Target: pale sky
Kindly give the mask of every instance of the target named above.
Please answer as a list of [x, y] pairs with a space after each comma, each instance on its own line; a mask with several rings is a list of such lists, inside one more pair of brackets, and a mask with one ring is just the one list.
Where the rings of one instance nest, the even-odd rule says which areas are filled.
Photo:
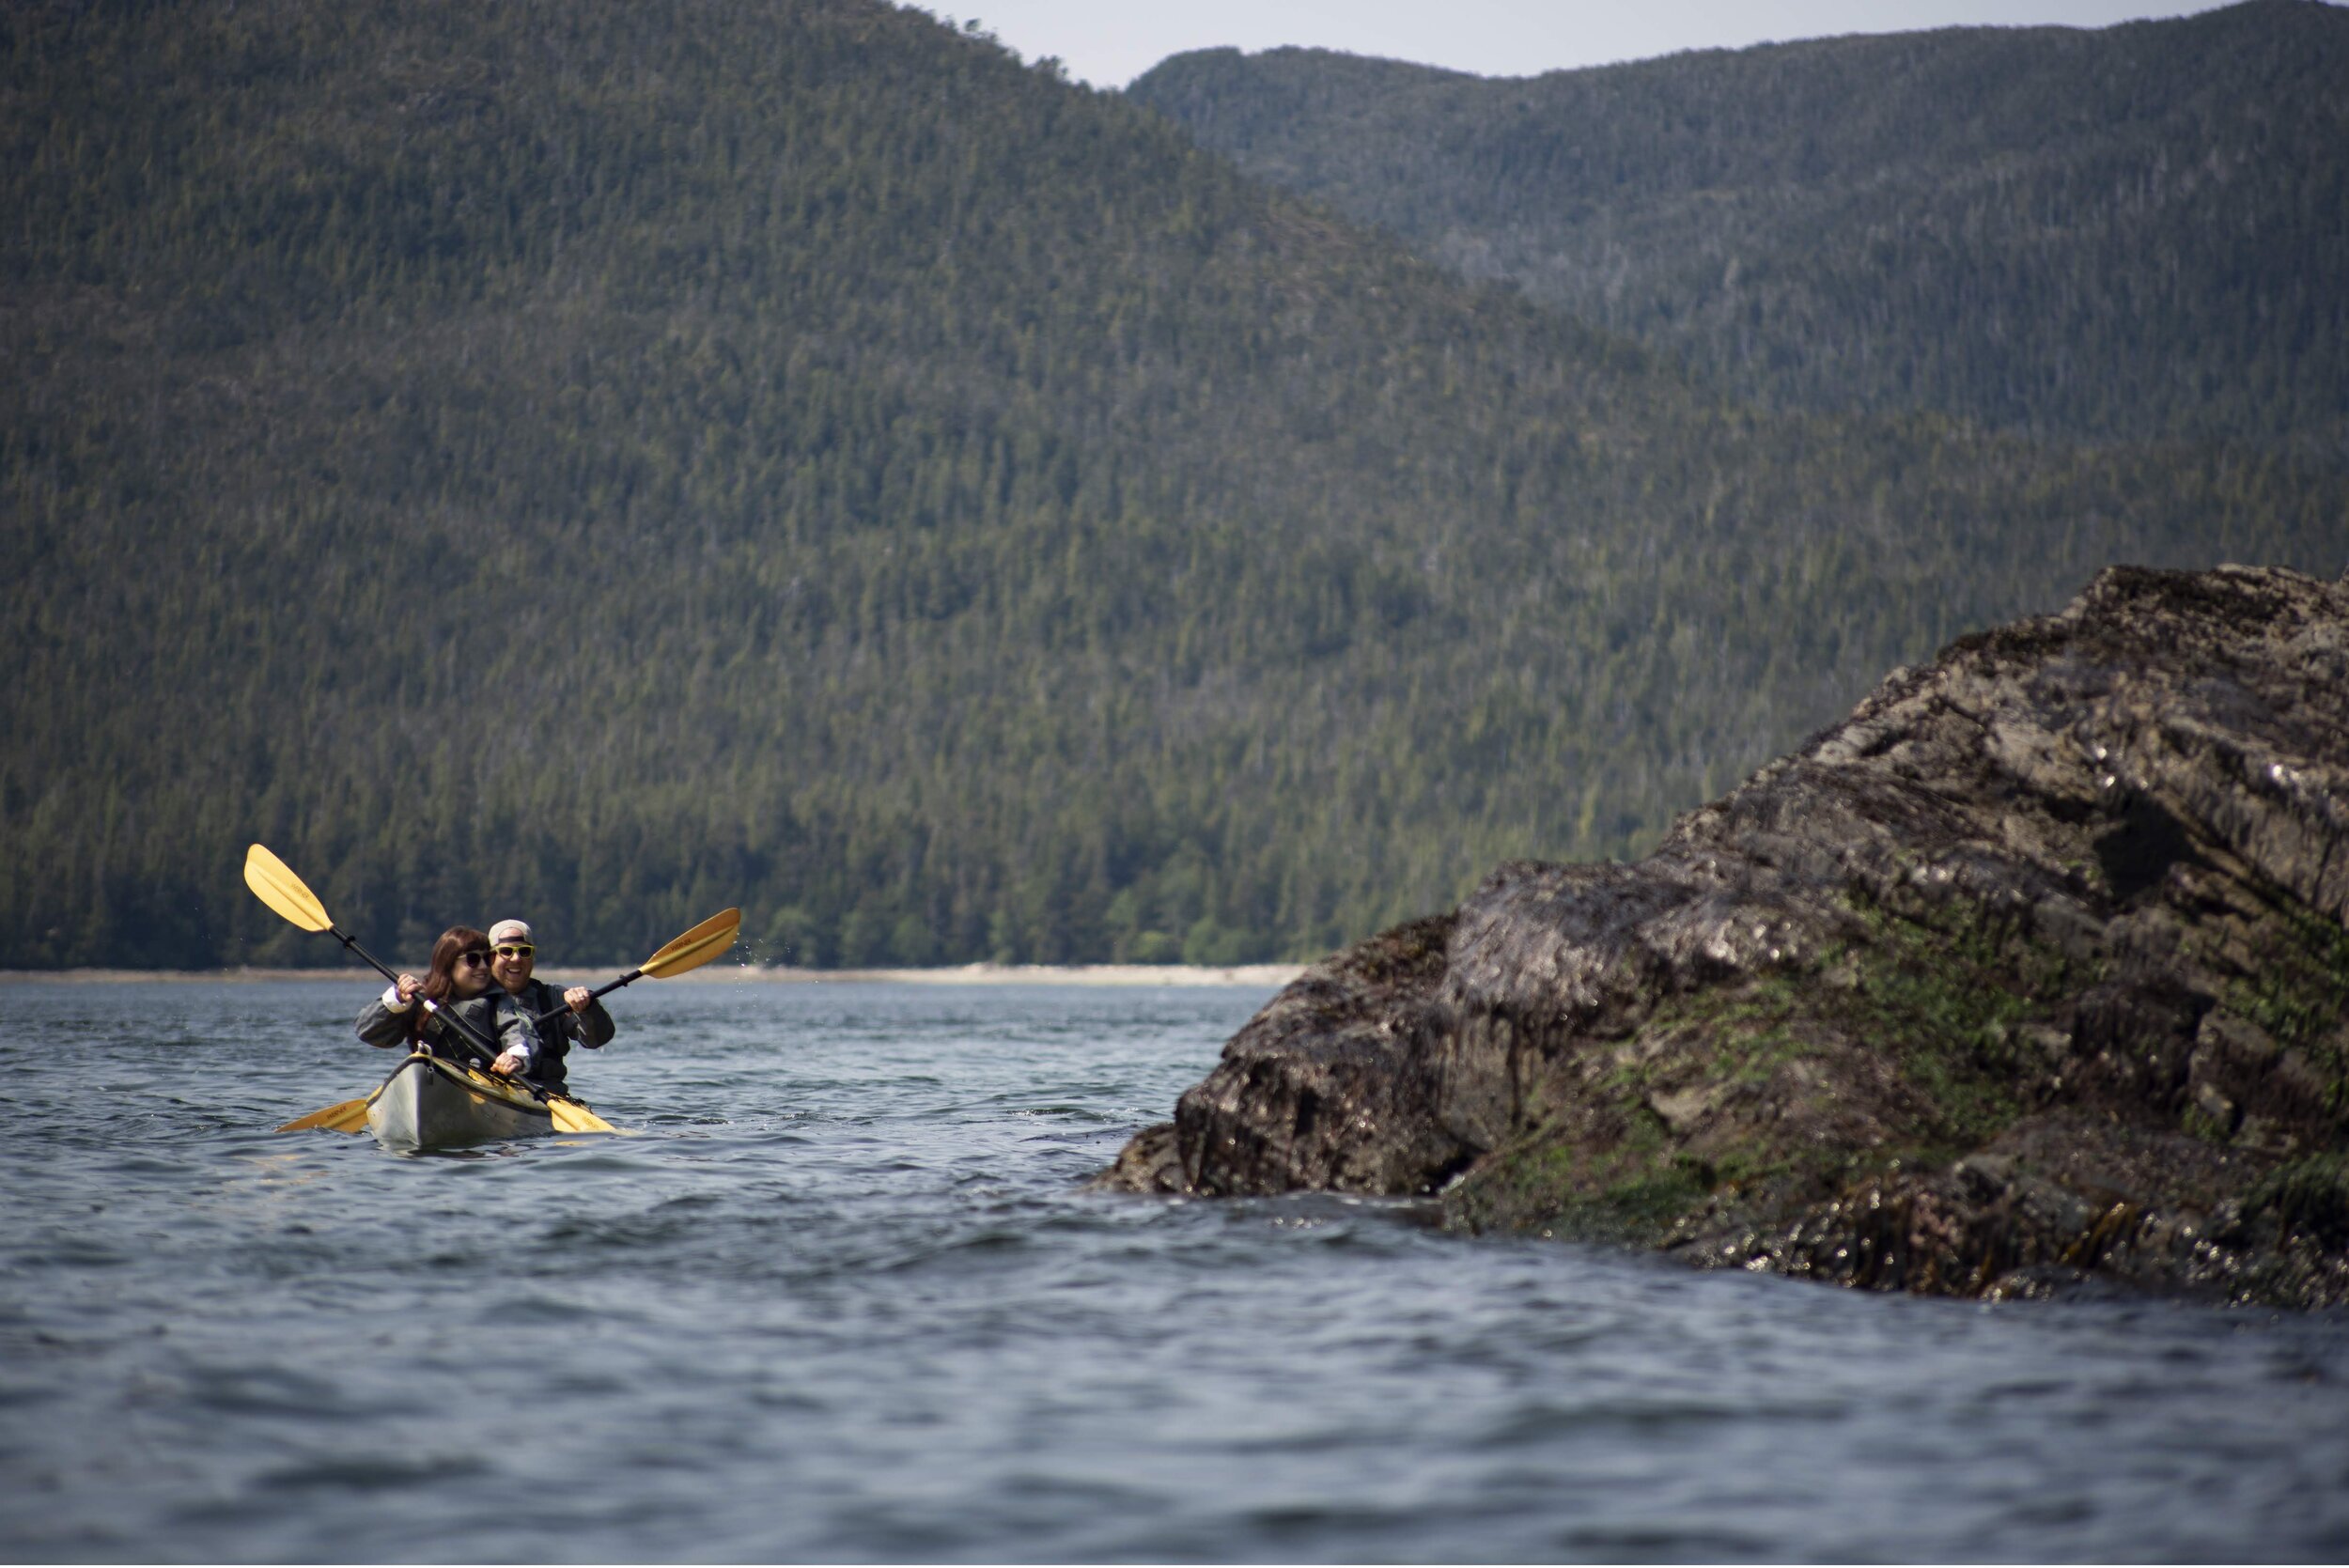
[[1171, 54], [1229, 44], [1252, 53], [1283, 45], [1315, 47], [1439, 66], [1487, 76], [1514, 76], [1651, 57], [1690, 49], [1744, 47], [1761, 42], [1962, 25], [2058, 25], [2101, 27], [2126, 21], [2194, 14], [2216, 8], [2208, 3], [2145, 4], [2140, 0], [951, 0], [917, 8], [959, 23], [974, 19], [1029, 61], [1057, 55], [1072, 76], [1099, 87], [1120, 87]]

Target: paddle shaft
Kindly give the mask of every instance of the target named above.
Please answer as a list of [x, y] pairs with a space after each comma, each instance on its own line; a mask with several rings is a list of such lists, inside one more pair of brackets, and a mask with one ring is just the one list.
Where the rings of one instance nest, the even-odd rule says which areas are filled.
[[[641, 978], [645, 971], [641, 969], [637, 969], [610, 983], [590, 991], [590, 1000], [597, 1000]], [[560, 1018], [565, 1013], [573, 1011], [567, 1002], [562, 1006], [531, 1018], [530, 1022], [534, 1030]]]

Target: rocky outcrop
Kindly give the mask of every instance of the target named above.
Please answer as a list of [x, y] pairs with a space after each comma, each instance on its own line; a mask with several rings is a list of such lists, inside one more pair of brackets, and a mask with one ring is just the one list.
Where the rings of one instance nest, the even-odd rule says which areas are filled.
[[1897, 672], [1844, 722], [1675, 825], [1653, 855], [1633, 865], [1503, 864], [1455, 912], [1388, 931], [1308, 970], [1230, 1041], [1216, 1070], [1125, 1151], [1103, 1185], [1147, 1192], [1438, 1194], [1450, 1223], [1657, 1245], [1705, 1265], [1766, 1269], [1880, 1288], [1990, 1296], [2043, 1293], [2089, 1277], [2301, 1306], [2349, 1302], [2349, 587], [2272, 569], [2175, 573], [2115, 567], [2061, 613], [1961, 640], [1928, 669]]

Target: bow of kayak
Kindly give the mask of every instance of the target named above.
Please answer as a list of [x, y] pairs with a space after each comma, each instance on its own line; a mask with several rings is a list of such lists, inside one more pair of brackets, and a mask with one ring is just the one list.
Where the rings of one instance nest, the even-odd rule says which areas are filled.
[[546, 1099], [518, 1081], [494, 1078], [436, 1057], [420, 1053], [405, 1058], [367, 1101], [366, 1124], [379, 1141], [389, 1149], [420, 1151], [459, 1147], [550, 1134], [556, 1129], [552, 1109]]

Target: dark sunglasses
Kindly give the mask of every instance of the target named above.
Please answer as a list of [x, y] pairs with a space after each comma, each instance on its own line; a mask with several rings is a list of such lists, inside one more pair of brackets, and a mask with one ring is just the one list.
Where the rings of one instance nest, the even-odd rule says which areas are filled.
[[490, 954], [485, 950], [467, 950], [457, 955], [456, 962], [462, 964], [487, 965], [490, 960]]
[[497, 955], [503, 957], [527, 957], [535, 955], [535, 947], [527, 944], [500, 944], [494, 949]]

